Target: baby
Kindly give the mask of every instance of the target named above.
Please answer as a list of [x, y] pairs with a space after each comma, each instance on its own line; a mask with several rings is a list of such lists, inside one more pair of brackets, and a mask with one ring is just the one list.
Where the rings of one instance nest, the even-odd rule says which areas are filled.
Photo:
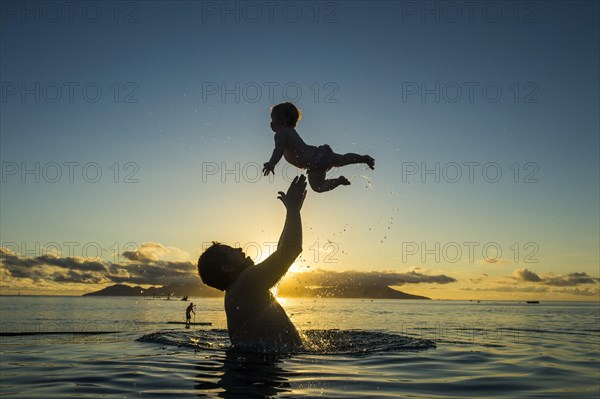
[[333, 179], [326, 179], [326, 172], [333, 167], [340, 167], [351, 164], [365, 163], [370, 169], [374, 169], [375, 160], [371, 156], [351, 153], [341, 155], [333, 152], [329, 145], [323, 145], [316, 147], [305, 143], [294, 128], [301, 116], [297, 108], [290, 101], [274, 106], [271, 112], [271, 128], [275, 133], [275, 146], [270, 160], [264, 164], [263, 171], [264, 177], [274, 172], [275, 166], [283, 155], [290, 164], [302, 169], [307, 169], [308, 182], [313, 190], [319, 193], [329, 191], [341, 185], [350, 185], [350, 181], [343, 176]]

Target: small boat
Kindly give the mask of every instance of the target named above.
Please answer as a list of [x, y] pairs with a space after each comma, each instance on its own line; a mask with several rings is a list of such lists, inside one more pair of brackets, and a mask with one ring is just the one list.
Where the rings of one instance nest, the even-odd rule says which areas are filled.
[[534, 301], [526, 301], [526, 303], [531, 304], [539, 304], [540, 302], [536, 300], [532, 300]]

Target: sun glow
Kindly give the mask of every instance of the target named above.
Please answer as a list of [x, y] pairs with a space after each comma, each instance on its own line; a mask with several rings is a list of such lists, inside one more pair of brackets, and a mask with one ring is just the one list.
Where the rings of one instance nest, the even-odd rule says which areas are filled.
[[309, 266], [305, 265], [301, 259], [297, 259], [297, 260], [293, 262], [293, 263], [288, 270], [288, 273], [297, 273], [306, 272], [310, 270], [309, 268], [311, 268]]

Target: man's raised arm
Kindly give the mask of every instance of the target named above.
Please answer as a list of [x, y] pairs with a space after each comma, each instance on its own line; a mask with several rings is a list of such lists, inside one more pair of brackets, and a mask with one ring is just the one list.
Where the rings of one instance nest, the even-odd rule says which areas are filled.
[[253, 271], [256, 279], [256, 283], [268, 289], [275, 285], [285, 274], [291, 265], [302, 251], [302, 229], [300, 212], [306, 193], [306, 177], [302, 175], [299, 177], [295, 177], [288, 190], [287, 193], [280, 192], [278, 197], [283, 203], [287, 209], [284, 228], [280, 238], [276, 251], [260, 264]]

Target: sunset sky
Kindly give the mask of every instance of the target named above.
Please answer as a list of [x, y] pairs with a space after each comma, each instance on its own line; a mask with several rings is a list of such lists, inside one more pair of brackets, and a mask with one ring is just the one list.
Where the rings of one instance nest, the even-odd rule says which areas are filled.
[[2, 2], [0, 33], [1, 112], [0, 293], [77, 295], [117, 283], [158, 285], [195, 278], [195, 262], [205, 246], [213, 240], [243, 247], [257, 262], [267, 256], [278, 239], [286, 212], [276, 196], [299, 171], [281, 160], [272, 178], [257, 174], [274, 149], [268, 109], [281, 101], [292, 100], [304, 114], [296, 129], [308, 144], [330, 144], [334, 151], [370, 154], [377, 160], [374, 172], [362, 165], [330, 171], [331, 176], [346, 175], [353, 185], [322, 194], [309, 191], [303, 208], [304, 252], [292, 271], [378, 272], [398, 290], [437, 299], [500, 299], [599, 300], [599, 202], [599, 3], [590, 1], [488, 2], [483, 3], [399, 1], [263, 2], [162, 1], [96, 2], [96, 9], [32, 1], [26, 10], [20, 2]]

